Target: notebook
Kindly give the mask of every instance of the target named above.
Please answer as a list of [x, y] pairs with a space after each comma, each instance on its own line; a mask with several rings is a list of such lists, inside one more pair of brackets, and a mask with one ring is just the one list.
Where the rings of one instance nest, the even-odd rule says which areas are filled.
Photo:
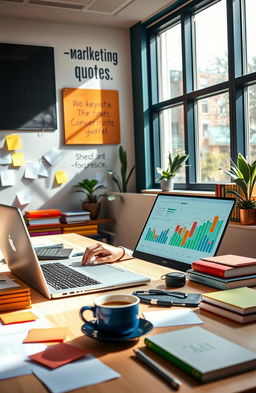
[[[134, 286], [150, 282], [149, 278], [144, 276], [111, 264], [88, 266], [81, 266], [82, 257], [73, 257], [68, 259], [55, 261], [44, 261], [40, 263], [32, 246], [28, 231], [23, 218], [21, 211], [15, 207], [0, 204], [0, 247], [10, 270], [24, 281], [48, 298], [56, 298], [77, 295], [84, 293], [95, 292], [109, 289]], [[57, 280], [52, 277], [57, 274]]]
[[235, 198], [222, 198], [199, 196], [192, 196], [169, 194], [159, 194], [156, 199], [142, 231], [132, 256], [179, 270], [185, 271], [190, 268], [193, 262], [205, 257], [214, 256], [218, 249], [226, 229], [235, 202]]

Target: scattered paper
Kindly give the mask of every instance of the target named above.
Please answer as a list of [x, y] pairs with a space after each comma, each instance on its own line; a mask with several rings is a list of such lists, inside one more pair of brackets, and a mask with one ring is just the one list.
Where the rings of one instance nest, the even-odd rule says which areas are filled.
[[1, 181], [1, 185], [4, 186], [11, 186], [15, 185], [15, 178], [14, 171], [12, 170], [2, 169], [0, 173]]
[[15, 167], [20, 167], [25, 165], [25, 160], [24, 153], [13, 153], [12, 156], [12, 165]]
[[66, 173], [63, 171], [59, 171], [55, 173], [55, 177], [57, 184], [62, 184], [67, 182], [68, 180]]
[[52, 369], [57, 368], [81, 358], [85, 357], [89, 352], [85, 350], [66, 343], [60, 343], [49, 348], [44, 351], [29, 356], [32, 360], [42, 364]]
[[13, 134], [11, 135], [7, 135], [6, 138], [7, 149], [10, 151], [11, 150], [18, 150], [22, 148], [21, 143], [20, 136], [17, 134]]
[[53, 166], [60, 160], [61, 156], [61, 152], [54, 148], [51, 148], [50, 150], [45, 153], [44, 153], [43, 157], [45, 158], [47, 162]]
[[12, 312], [4, 314], [0, 314], [0, 317], [2, 321], [5, 325], [7, 324], [22, 323], [27, 322], [34, 321], [39, 318], [31, 311], [18, 311], [16, 312]]
[[12, 280], [6, 275], [1, 275], [0, 278], [0, 290], [3, 289], [13, 288], [21, 286], [19, 284]]
[[24, 343], [45, 342], [49, 342], [62, 341], [68, 336], [69, 332], [68, 328], [63, 327], [59, 327], [57, 328], [35, 329], [31, 329], [28, 333], [27, 337], [25, 338]]
[[204, 323], [191, 309], [187, 309], [168, 310], [154, 311], [144, 312], [143, 314], [144, 318], [152, 323], [154, 327], [160, 327], [173, 326], [186, 325]]
[[39, 168], [39, 162], [28, 162], [26, 166], [25, 173], [24, 172], [24, 177], [28, 179], [36, 179], [38, 178]]
[[22, 360], [18, 358], [13, 358], [12, 356], [10, 357], [5, 357], [4, 361], [1, 362], [0, 367], [0, 380], [11, 378], [12, 378], [25, 375], [32, 374], [32, 371], [28, 364]]
[[53, 370], [48, 369], [30, 362], [30, 366], [33, 372], [52, 393], [62, 393], [88, 386], [114, 379], [119, 378], [120, 374], [116, 372], [91, 355], [87, 355], [84, 359], [73, 362]]
[[17, 195], [17, 199], [18, 199], [20, 204], [22, 205], [29, 204], [31, 201], [32, 200], [31, 195], [31, 191], [27, 190], [24, 190], [17, 192], [16, 197]]
[[12, 157], [11, 153], [7, 153], [3, 152], [5, 153], [0, 153], [0, 165], [7, 165], [12, 164]]
[[39, 165], [38, 176], [45, 177], [49, 177], [49, 172], [48, 170], [44, 164], [42, 160], [41, 160]]

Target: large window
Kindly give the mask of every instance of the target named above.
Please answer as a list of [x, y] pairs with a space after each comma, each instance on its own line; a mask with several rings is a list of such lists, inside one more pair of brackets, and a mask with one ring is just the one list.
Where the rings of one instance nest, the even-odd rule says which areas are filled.
[[[152, 187], [159, 188], [155, 168], [166, 166], [168, 153], [185, 152], [189, 154], [188, 164], [176, 179], [176, 189], [214, 189], [215, 184], [230, 181], [223, 171], [230, 164], [230, 157], [235, 159], [239, 151], [252, 160], [256, 160], [256, 48], [255, 44], [256, 28], [255, 20], [256, 0], [198, 0], [185, 2], [176, 1], [180, 8], [175, 11], [175, 3], [168, 10], [168, 16], [161, 15], [161, 19], [144, 25], [148, 42], [146, 60], [142, 65], [142, 72], [144, 85], [142, 90], [144, 106], [143, 114], [145, 119], [144, 126], [148, 133], [144, 139], [144, 150], [149, 150], [150, 154], [144, 154], [145, 168], [150, 168], [150, 173], [141, 188]], [[135, 129], [136, 134], [141, 133], [141, 129]], [[146, 165], [150, 159], [153, 165]], [[149, 89], [144, 89], [147, 82]], [[144, 46], [141, 55], [145, 54]]]

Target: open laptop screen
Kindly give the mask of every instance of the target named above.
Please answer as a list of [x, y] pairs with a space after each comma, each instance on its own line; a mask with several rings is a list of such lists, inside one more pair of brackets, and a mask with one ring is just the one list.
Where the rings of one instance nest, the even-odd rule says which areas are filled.
[[219, 246], [224, 233], [235, 202], [235, 198], [220, 198], [163, 194], [159, 194], [156, 199], [138, 241], [132, 256], [179, 270], [185, 271], [191, 267], [192, 262], [197, 260], [203, 257], [215, 255]]

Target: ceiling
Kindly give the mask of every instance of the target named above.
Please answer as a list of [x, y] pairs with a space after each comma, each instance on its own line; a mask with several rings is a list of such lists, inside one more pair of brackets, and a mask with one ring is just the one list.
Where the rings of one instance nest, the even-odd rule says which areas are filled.
[[48, 21], [97, 25], [109, 27], [122, 28], [128, 28], [138, 22], [146, 19], [176, 0], [0, 0], [0, 17], [9, 17]]

